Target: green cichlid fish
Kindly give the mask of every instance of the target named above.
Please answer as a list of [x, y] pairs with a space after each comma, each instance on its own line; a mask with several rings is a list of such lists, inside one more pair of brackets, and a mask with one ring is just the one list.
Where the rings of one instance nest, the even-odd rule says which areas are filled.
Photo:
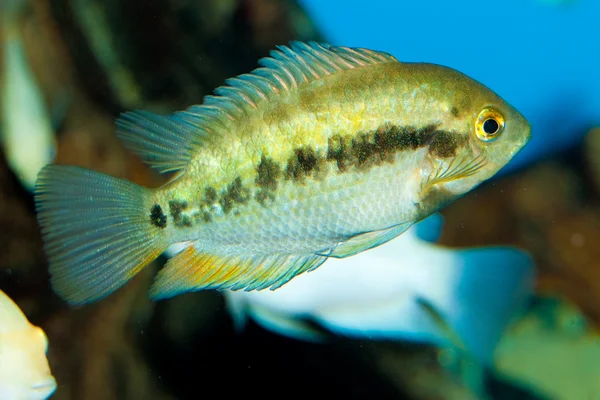
[[40, 172], [34, 194], [55, 292], [71, 304], [83, 304], [103, 298], [119, 288], [174, 243], [186, 242], [190, 244], [167, 263], [157, 276], [150, 293], [153, 299], [167, 298], [184, 292], [205, 289], [257, 290], [276, 289], [303, 272], [314, 270], [330, 257], [344, 258], [385, 243], [489, 178], [514, 157], [530, 139], [530, 126], [523, 116], [488, 88], [453, 69], [433, 64], [400, 62], [389, 54], [366, 49], [331, 46], [327, 44], [292, 42], [289, 47], [280, 46], [260, 62], [261, 68], [228, 80], [201, 104], [165, 117], [143, 111], [126, 112], [117, 120], [117, 135], [148, 164], [162, 172], [179, 171], [175, 179], [154, 191], [120, 179], [76, 167], [49, 165]]

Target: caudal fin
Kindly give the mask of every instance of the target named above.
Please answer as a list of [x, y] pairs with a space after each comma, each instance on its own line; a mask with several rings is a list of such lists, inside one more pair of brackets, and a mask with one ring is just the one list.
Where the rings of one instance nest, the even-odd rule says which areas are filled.
[[98, 300], [117, 290], [166, 249], [167, 245], [160, 229], [150, 223], [148, 200], [150, 190], [127, 181], [82, 168], [71, 166], [47, 165], [39, 173], [34, 193], [38, 220], [41, 227], [45, 251], [48, 258], [52, 285], [55, 292], [71, 305], [83, 304]]

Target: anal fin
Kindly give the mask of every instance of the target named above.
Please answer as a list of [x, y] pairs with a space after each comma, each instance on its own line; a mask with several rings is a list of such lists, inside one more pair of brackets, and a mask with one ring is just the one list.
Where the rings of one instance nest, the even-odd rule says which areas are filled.
[[248, 291], [268, 289], [274, 290], [280, 287], [296, 276], [305, 272], [316, 269], [327, 259], [323, 256], [314, 254], [275, 254], [259, 255], [206, 253], [199, 250], [194, 246], [190, 245], [168, 261], [164, 268], [159, 272], [150, 290], [150, 295], [154, 300], [169, 298], [182, 293], [207, 289], [228, 290], [242, 290]]
[[342, 258], [348, 257], [378, 246], [391, 240], [403, 233], [413, 224], [409, 222], [405, 222], [383, 230], [366, 232], [356, 235], [345, 241], [339, 243], [328, 252], [321, 252], [317, 254], [329, 257]]

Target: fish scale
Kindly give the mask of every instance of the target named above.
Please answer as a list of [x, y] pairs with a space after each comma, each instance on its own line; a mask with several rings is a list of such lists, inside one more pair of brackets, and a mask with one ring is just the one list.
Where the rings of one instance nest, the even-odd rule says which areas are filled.
[[[174, 226], [172, 241], [194, 240], [203, 242], [207, 248], [222, 244], [239, 243], [243, 246], [251, 242], [255, 250], [254, 241], [263, 242], [263, 252], [272, 251], [276, 245], [279, 252], [292, 248], [309, 250], [320, 245], [311, 243], [311, 239], [323, 246], [327, 244], [333, 245], [332, 239], [349, 236], [358, 231], [384, 229], [389, 220], [398, 221], [415, 218], [417, 211], [415, 204], [418, 191], [415, 186], [420, 181], [410, 178], [419, 159], [419, 153], [405, 152], [398, 154], [395, 161], [386, 166], [369, 173], [327, 174], [325, 181], [311, 181], [301, 184], [292, 182], [284, 183], [276, 195], [276, 201], [266, 206], [254, 204], [240, 210], [240, 214], [235, 216], [224, 216], [222, 221], [215, 222], [217, 229], [203, 221], [199, 221], [186, 229]], [[175, 187], [174, 194], [166, 192], [165, 199], [170, 199], [176, 197], [189, 199]], [[389, 202], [389, 198], [397, 199], [397, 202]], [[334, 166], [330, 165], [329, 170], [335, 170]], [[203, 226], [200, 230], [196, 225]], [[301, 240], [304, 246], [300, 246]]]
[[[158, 189], [146, 189], [127, 181], [69, 166], [48, 165], [40, 173], [34, 195], [55, 291], [71, 305], [96, 301], [117, 290], [174, 242], [189, 242], [188, 247], [167, 262], [150, 289], [152, 299], [168, 298], [188, 291], [211, 289], [275, 290], [298, 275], [315, 269], [329, 258], [347, 258], [393, 239], [411, 226], [477, 186], [504, 166], [530, 139], [530, 126], [520, 113], [485, 86], [450, 68], [434, 64], [401, 62], [386, 52], [314, 43], [291, 42], [289, 47], [281, 46], [259, 61], [261, 68], [228, 80], [199, 104], [163, 117], [146, 111], [126, 111], [117, 121], [117, 136], [133, 151], [159, 172], [177, 172], [176, 178]], [[94, 238], [103, 247], [94, 247]]]

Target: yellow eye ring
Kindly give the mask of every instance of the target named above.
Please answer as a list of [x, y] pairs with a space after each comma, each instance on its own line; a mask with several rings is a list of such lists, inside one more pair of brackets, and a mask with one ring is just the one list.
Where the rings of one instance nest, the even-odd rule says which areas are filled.
[[505, 121], [502, 114], [494, 109], [486, 108], [479, 113], [475, 123], [475, 131], [478, 138], [483, 141], [488, 142], [496, 140], [499, 137], [503, 130], [505, 125]]

